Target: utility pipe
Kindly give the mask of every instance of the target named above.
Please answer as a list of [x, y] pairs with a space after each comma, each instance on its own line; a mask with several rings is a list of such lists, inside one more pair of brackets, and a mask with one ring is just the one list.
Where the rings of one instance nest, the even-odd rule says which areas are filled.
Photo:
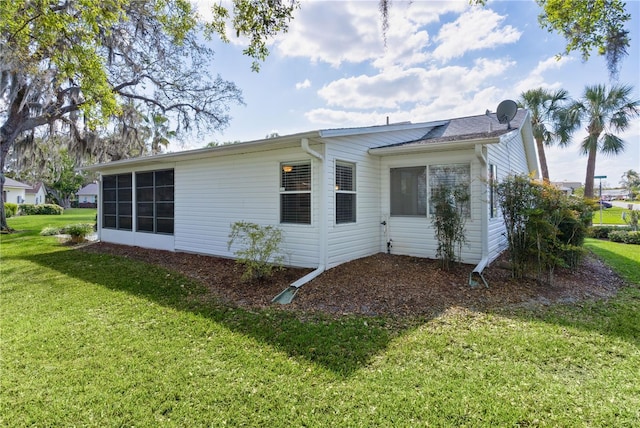
[[[483, 275], [482, 272], [488, 264], [489, 260], [488, 237], [488, 210], [486, 206], [481, 211], [481, 259], [480, 261], [469, 275], [469, 286], [475, 286], [480, 284], [472, 278], [475, 273], [479, 277], [488, 289], [488, 284]], [[487, 159], [483, 149], [485, 147], [480, 144], [475, 144], [475, 154], [480, 163], [481, 169], [483, 171], [481, 175], [485, 180], [488, 180], [487, 173]]]
[[329, 175], [327, 163], [323, 155], [309, 147], [309, 142], [306, 137], [301, 140], [301, 148], [307, 153], [314, 157], [321, 163], [320, 176], [318, 188], [320, 189], [320, 206], [318, 211], [319, 235], [318, 259], [319, 263], [318, 267], [313, 271], [294, 282], [288, 287], [272, 299], [272, 303], [288, 304], [292, 301], [300, 287], [314, 279], [326, 270], [327, 260], [327, 250], [328, 192], [326, 188], [326, 181]]

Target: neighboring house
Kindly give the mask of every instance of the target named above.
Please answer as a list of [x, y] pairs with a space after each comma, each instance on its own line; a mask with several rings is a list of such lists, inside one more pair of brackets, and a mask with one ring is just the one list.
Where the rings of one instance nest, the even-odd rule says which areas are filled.
[[25, 190], [25, 202], [23, 203], [37, 205], [46, 203], [46, 191], [45, 187], [43, 183], [39, 182], [36, 185]]
[[7, 177], [5, 177], [5, 181], [2, 194], [2, 198], [3, 202], [6, 202], [20, 204], [25, 203], [26, 197], [26, 189], [32, 189], [32, 186], [28, 184], [22, 183]]
[[578, 182], [570, 182], [564, 181], [562, 182], [552, 182], [552, 184], [561, 190], [567, 195], [571, 195], [575, 194], [575, 191], [580, 188], [583, 187], [582, 183]]
[[83, 208], [96, 208], [98, 199], [98, 184], [95, 182], [87, 185], [80, 189], [77, 193], [78, 203], [78, 207]]
[[477, 264], [480, 270], [506, 248], [505, 228], [489, 183], [492, 176], [501, 179], [511, 173], [536, 174], [538, 164], [529, 113], [520, 109], [511, 123], [511, 129], [497, 121], [493, 114], [422, 123], [404, 123], [358, 128], [328, 129], [235, 144], [117, 161], [83, 168], [100, 173], [98, 231], [101, 241], [145, 247], [232, 257], [236, 248], [226, 248], [231, 224], [240, 220], [281, 227], [284, 236], [281, 248], [290, 266], [315, 267], [320, 271], [354, 259], [382, 252], [432, 258], [436, 256], [437, 244], [429, 216], [432, 208], [428, 198], [435, 179], [468, 184], [471, 196], [466, 231], [467, 242], [462, 251], [463, 262]]

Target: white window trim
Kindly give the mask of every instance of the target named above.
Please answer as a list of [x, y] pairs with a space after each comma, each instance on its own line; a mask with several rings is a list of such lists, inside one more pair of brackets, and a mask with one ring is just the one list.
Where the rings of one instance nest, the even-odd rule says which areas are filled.
[[[345, 225], [357, 223], [358, 214], [357, 179], [357, 167], [355, 163], [346, 161], [336, 160], [334, 167], [334, 220], [336, 225]], [[351, 221], [338, 222], [337, 217], [337, 204], [338, 194], [351, 194], [355, 195], [355, 200], [354, 219]], [[338, 189], [337, 180], [337, 172], [338, 166], [349, 167], [352, 169], [352, 191]]]

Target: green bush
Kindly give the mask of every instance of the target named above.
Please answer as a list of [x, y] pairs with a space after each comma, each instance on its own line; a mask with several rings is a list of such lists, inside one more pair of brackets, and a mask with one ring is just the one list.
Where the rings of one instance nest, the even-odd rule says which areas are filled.
[[14, 203], [10, 203], [6, 202], [4, 205], [5, 212], [6, 218], [9, 218], [16, 215], [18, 209], [18, 205]]
[[78, 223], [64, 226], [60, 231], [61, 233], [71, 235], [71, 242], [78, 243], [86, 241], [86, 236], [92, 233], [93, 229], [93, 224], [89, 223]]
[[61, 229], [57, 227], [49, 226], [43, 229], [40, 233], [41, 236], [52, 236], [56, 235], [61, 234]]
[[640, 231], [613, 231], [609, 233], [609, 239], [614, 242], [618, 242], [620, 243], [640, 245]]
[[229, 235], [228, 248], [229, 250], [235, 241], [239, 240], [243, 248], [235, 251], [238, 263], [244, 265], [245, 269], [241, 279], [250, 281], [256, 279], [260, 279], [272, 275], [274, 269], [281, 269], [285, 258], [280, 253], [279, 247], [282, 240], [282, 230], [274, 226], [262, 226], [249, 222], [239, 221], [231, 224], [231, 231]]
[[611, 232], [616, 231], [631, 231], [631, 227], [607, 226], [591, 226], [588, 232], [588, 236], [598, 239], [608, 239]]
[[58, 205], [54, 204], [42, 204], [38, 205], [28, 204], [19, 204], [19, 212], [23, 215], [62, 215], [64, 210], [63, 208]]

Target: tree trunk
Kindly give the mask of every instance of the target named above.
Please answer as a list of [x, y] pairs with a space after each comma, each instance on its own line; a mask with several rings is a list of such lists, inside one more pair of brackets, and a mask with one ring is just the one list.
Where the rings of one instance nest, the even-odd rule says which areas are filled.
[[544, 182], [547, 183], [549, 182], [549, 175], [548, 168], [544, 146], [543, 140], [541, 138], [536, 140], [537, 149], [540, 163], [541, 174]]
[[584, 198], [594, 198], [594, 181], [596, 161], [597, 147], [598, 146], [589, 148], [587, 167], [585, 182], [585, 187]]

